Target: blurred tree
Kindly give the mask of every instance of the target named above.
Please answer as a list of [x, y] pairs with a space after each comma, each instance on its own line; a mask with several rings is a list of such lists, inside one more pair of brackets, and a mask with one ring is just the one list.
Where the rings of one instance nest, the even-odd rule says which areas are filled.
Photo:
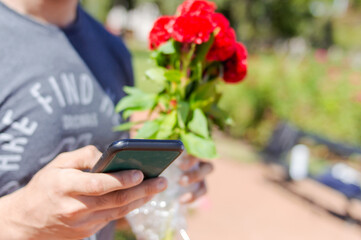
[[[346, 32], [332, 14], [336, 2], [340, 3], [341, 0], [213, 0], [218, 6], [218, 11], [222, 13], [230, 20], [231, 24], [236, 30], [239, 40], [245, 42], [250, 50], [262, 47], [272, 46], [274, 42], [280, 39], [287, 39], [300, 36], [307, 40], [315, 47], [327, 48], [336, 42], [342, 39], [339, 32]], [[134, 8], [142, 3], [151, 2], [155, 3], [159, 6], [161, 13], [169, 15], [174, 14], [177, 7], [184, 0], [82, 0], [82, 4], [99, 20], [103, 22], [109, 9], [114, 5], [120, 4], [124, 6], [128, 9]], [[356, 16], [361, 10], [361, 0], [348, 0], [349, 4], [354, 11]], [[315, 10], [323, 12], [323, 16], [316, 16], [313, 8], [317, 5], [322, 8]], [[343, 27], [348, 29], [348, 25]], [[334, 26], [337, 25], [337, 30]]]
[[286, 1], [275, 0], [269, 1], [265, 5], [267, 10], [267, 14], [270, 18], [272, 27], [276, 34], [282, 37], [286, 37], [287, 38], [296, 36], [301, 33], [302, 27], [303, 22], [308, 20], [312, 17], [309, 11], [310, 0], [298, 0]]

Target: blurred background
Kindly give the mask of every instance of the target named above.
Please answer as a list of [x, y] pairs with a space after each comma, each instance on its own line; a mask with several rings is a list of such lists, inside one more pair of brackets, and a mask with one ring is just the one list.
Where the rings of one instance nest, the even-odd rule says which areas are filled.
[[[242, 84], [224, 86], [225, 94], [220, 104], [233, 118], [235, 124], [224, 133], [215, 132], [221, 159], [215, 160], [216, 170], [209, 182], [210, 194], [196, 205], [190, 216], [190, 237], [194, 239], [361, 239], [361, 173], [361, 0], [214, 0], [220, 12], [226, 16], [237, 33], [238, 40], [243, 42], [249, 50], [249, 75]], [[147, 48], [147, 36], [156, 18], [163, 14], [174, 15], [176, 7], [183, 1], [177, 0], [81, 0], [84, 7], [94, 16], [103, 23], [110, 32], [123, 38], [132, 53], [136, 84], [146, 90], [152, 89], [144, 76], [144, 71], [152, 65]], [[130, 235], [119, 234], [118, 239], [132, 239]]]

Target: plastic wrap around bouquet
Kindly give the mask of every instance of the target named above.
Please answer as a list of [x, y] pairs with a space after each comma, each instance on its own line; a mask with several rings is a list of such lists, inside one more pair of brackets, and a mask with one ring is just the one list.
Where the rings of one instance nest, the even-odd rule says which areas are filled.
[[[211, 135], [211, 131], [214, 125], [223, 130], [232, 123], [231, 119], [225, 111], [218, 107], [224, 84], [239, 83], [245, 78], [247, 71], [247, 52], [245, 46], [236, 40], [236, 35], [229, 22], [222, 14], [216, 12], [216, 5], [212, 2], [201, 0], [188, 0], [179, 6], [175, 16], [163, 16], [156, 20], [149, 36], [149, 47], [151, 51], [151, 57], [155, 63], [155, 67], [147, 70], [145, 74], [154, 87], [152, 92], [147, 92], [135, 87], [125, 87], [124, 90], [128, 95], [117, 104], [116, 109], [126, 119], [136, 112], [148, 112], [147, 118], [141, 121], [128, 122], [116, 127], [117, 131], [125, 131], [135, 127], [141, 125], [137, 130], [136, 138], [153, 139], [180, 139], [184, 144], [187, 154], [203, 159], [211, 159], [217, 156], [215, 145]], [[138, 239], [153, 240], [176, 239], [189, 239], [186, 233], [186, 221], [184, 215], [184, 206], [180, 205], [178, 200], [180, 196], [191, 189], [183, 189], [177, 183], [182, 173], [174, 163], [164, 174], [168, 181], [168, 189], [143, 207], [135, 210], [128, 215], [128, 219]]]

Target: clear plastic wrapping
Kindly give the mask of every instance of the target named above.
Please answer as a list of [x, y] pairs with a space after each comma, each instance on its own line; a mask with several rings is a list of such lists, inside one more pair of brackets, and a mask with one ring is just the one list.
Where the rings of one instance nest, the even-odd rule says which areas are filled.
[[197, 187], [196, 185], [185, 188], [180, 186], [178, 182], [183, 172], [177, 167], [180, 161], [182, 161], [184, 154], [182, 154], [173, 164], [166, 169], [162, 175], [168, 180], [168, 189], [157, 195], [149, 202], [140, 208], [134, 210], [127, 215], [127, 219], [132, 229], [138, 240], [189, 240], [186, 230], [187, 227], [186, 214], [187, 207], [179, 202], [179, 197], [185, 193]]

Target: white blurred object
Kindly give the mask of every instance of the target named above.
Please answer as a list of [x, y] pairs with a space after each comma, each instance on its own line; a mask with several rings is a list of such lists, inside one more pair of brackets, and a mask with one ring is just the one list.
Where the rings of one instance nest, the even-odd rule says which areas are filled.
[[120, 34], [125, 27], [126, 29], [128, 14], [126, 8], [122, 6], [118, 5], [118, 6], [113, 7], [109, 12], [107, 16], [106, 23], [107, 28], [113, 32], [117, 34]]
[[311, 2], [310, 6], [309, 6], [311, 14], [316, 17], [323, 17], [327, 15], [329, 11], [327, 6], [326, 3], [325, 3], [321, 1], [314, 1], [312, 2]]
[[308, 169], [310, 152], [308, 147], [304, 145], [300, 144], [295, 146], [294, 146], [291, 151], [290, 162], [290, 166], [289, 173], [290, 177], [294, 180], [301, 180], [307, 177], [308, 173]]
[[339, 17], [345, 14], [349, 6], [349, 0], [334, 0], [332, 5], [333, 11], [334, 16]]
[[302, 61], [307, 54], [309, 50], [307, 41], [304, 38], [300, 37], [296, 37], [286, 40], [278, 40], [274, 45], [274, 49], [276, 52], [287, 56], [287, 58], [298, 61]]
[[156, 4], [152, 3], [145, 3], [140, 5], [136, 8], [128, 12], [128, 28], [134, 32], [134, 36], [135, 36], [137, 40], [145, 42], [147, 42], [149, 33], [152, 28], [153, 24], [158, 17], [160, 16], [160, 12], [158, 7]]
[[361, 65], [361, 51], [357, 51], [355, 52], [351, 52], [349, 57], [350, 59], [351, 67], [356, 70], [360, 69]]
[[333, 46], [329, 48], [328, 53], [329, 57], [331, 60], [332, 61], [337, 62], [341, 62], [345, 55], [345, 54], [344, 50], [340, 47], [336, 45], [333, 45]]
[[361, 181], [361, 173], [347, 165], [342, 163], [337, 163], [339, 164], [335, 164], [332, 168], [331, 173], [334, 178], [338, 179], [343, 182], [347, 184], [350, 184], [359, 185]]
[[291, 56], [293, 58], [297, 58], [302, 60], [305, 56], [307, 52], [308, 48], [307, 47], [307, 43], [305, 39], [301, 37], [294, 37], [296, 38], [291, 38], [289, 41], [289, 56]]
[[190, 240], [190, 239], [187, 233], [184, 229], [181, 229], [180, 232], [180, 234], [184, 240]]
[[311, 14], [316, 17], [340, 17], [346, 13], [349, 6], [349, 0], [333, 0], [332, 4], [321, 1], [312, 1], [309, 7]]

